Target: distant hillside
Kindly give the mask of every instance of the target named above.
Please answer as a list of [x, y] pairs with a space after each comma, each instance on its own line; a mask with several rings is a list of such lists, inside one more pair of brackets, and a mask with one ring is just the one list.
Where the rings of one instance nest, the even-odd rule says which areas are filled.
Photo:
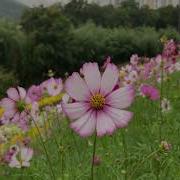
[[18, 19], [21, 15], [23, 11], [26, 7], [27, 6], [23, 5], [20, 3], [14, 0], [0, 0], [0, 17], [3, 17], [13, 19]]

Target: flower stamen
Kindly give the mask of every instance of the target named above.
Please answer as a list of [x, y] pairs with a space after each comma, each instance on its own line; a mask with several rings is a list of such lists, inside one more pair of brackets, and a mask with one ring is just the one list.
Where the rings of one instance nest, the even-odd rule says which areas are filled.
[[105, 98], [100, 94], [98, 93], [94, 95], [91, 97], [90, 103], [92, 107], [98, 110], [102, 109], [105, 104]]

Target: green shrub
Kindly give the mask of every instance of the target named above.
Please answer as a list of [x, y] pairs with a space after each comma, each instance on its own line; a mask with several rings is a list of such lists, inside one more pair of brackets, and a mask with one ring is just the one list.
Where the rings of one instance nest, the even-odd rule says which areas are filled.
[[109, 30], [101, 27], [97, 27], [92, 23], [87, 23], [87, 24], [82, 26], [82, 27], [76, 29], [75, 28], [73, 32], [74, 38], [74, 45], [76, 48], [74, 55], [75, 60], [78, 64], [82, 64], [87, 61], [102, 61], [106, 55], [107, 52], [106, 51], [107, 49], [105, 44], [107, 36], [108, 36], [109, 32]]
[[18, 66], [20, 61], [23, 56], [23, 50], [25, 43], [25, 39], [26, 39], [24, 34], [21, 30], [20, 26], [17, 24], [13, 22], [2, 19], [0, 19], [0, 60], [1, 58], [0, 65], [6, 66], [6, 68], [16, 70], [17, 66]]
[[161, 52], [162, 48], [162, 45], [160, 41], [161, 34], [153, 28], [146, 27], [136, 28], [135, 29], [119, 27], [119, 28], [110, 29], [106, 28], [98, 27], [92, 23], [88, 23], [74, 30], [74, 40], [76, 49], [74, 57], [79, 66], [86, 61], [97, 61], [101, 63], [107, 56], [111, 56], [114, 62], [119, 64], [128, 60], [132, 54], [136, 53], [142, 56], [147, 56], [151, 57], [156, 55], [156, 54]]
[[180, 33], [177, 32], [174, 28], [170, 27], [166, 28], [168, 29], [162, 29], [159, 31], [160, 37], [165, 36], [169, 39], [174, 39], [176, 41], [180, 41]]
[[7, 89], [10, 87], [15, 86], [18, 84], [18, 80], [16, 78], [15, 74], [12, 72], [10, 72], [6, 69], [2, 67], [0, 67], [0, 98], [4, 97], [5, 94]]

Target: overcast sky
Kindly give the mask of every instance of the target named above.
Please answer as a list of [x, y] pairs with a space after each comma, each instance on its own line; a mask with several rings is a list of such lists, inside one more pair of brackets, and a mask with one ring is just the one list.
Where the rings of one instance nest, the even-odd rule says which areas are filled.
[[45, 5], [46, 6], [50, 5], [57, 2], [61, 2], [64, 3], [70, 1], [68, 0], [15, 0], [29, 6], [37, 6], [41, 4]]

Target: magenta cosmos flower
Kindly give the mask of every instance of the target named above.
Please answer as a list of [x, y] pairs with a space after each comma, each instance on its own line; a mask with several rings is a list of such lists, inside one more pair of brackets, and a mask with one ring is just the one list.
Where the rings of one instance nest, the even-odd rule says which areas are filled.
[[28, 106], [31, 102], [30, 99], [26, 94], [26, 92], [24, 88], [20, 87], [16, 88], [18, 89], [14, 88], [9, 88], [7, 91], [8, 98], [6, 98], [2, 99], [1, 104], [5, 111], [4, 113], [4, 117], [12, 121], [13, 122], [18, 123], [23, 130], [27, 129], [27, 126], [29, 114], [28, 115], [29, 110], [27, 110], [27, 104]]
[[132, 117], [132, 113], [122, 109], [129, 107], [133, 101], [134, 97], [134, 91], [132, 87], [117, 88], [119, 73], [117, 67], [113, 64], [109, 63], [106, 68], [103, 74], [100, 73], [97, 63], [86, 63], [83, 67], [83, 71], [84, 79], [76, 72], [71, 75], [65, 82], [65, 87], [66, 91], [72, 99], [74, 99], [73, 103], [63, 103], [62, 106], [63, 110], [68, 117], [72, 120], [70, 127], [75, 130], [79, 135], [84, 137], [89, 136], [96, 132], [98, 136], [102, 136], [106, 134], [112, 134], [117, 128], [121, 128], [126, 127], [128, 123]]
[[154, 100], [154, 101], [159, 99], [160, 97], [159, 90], [154, 87], [153, 86], [144, 84], [144, 85], [141, 86], [140, 89], [142, 95], [152, 100]]

